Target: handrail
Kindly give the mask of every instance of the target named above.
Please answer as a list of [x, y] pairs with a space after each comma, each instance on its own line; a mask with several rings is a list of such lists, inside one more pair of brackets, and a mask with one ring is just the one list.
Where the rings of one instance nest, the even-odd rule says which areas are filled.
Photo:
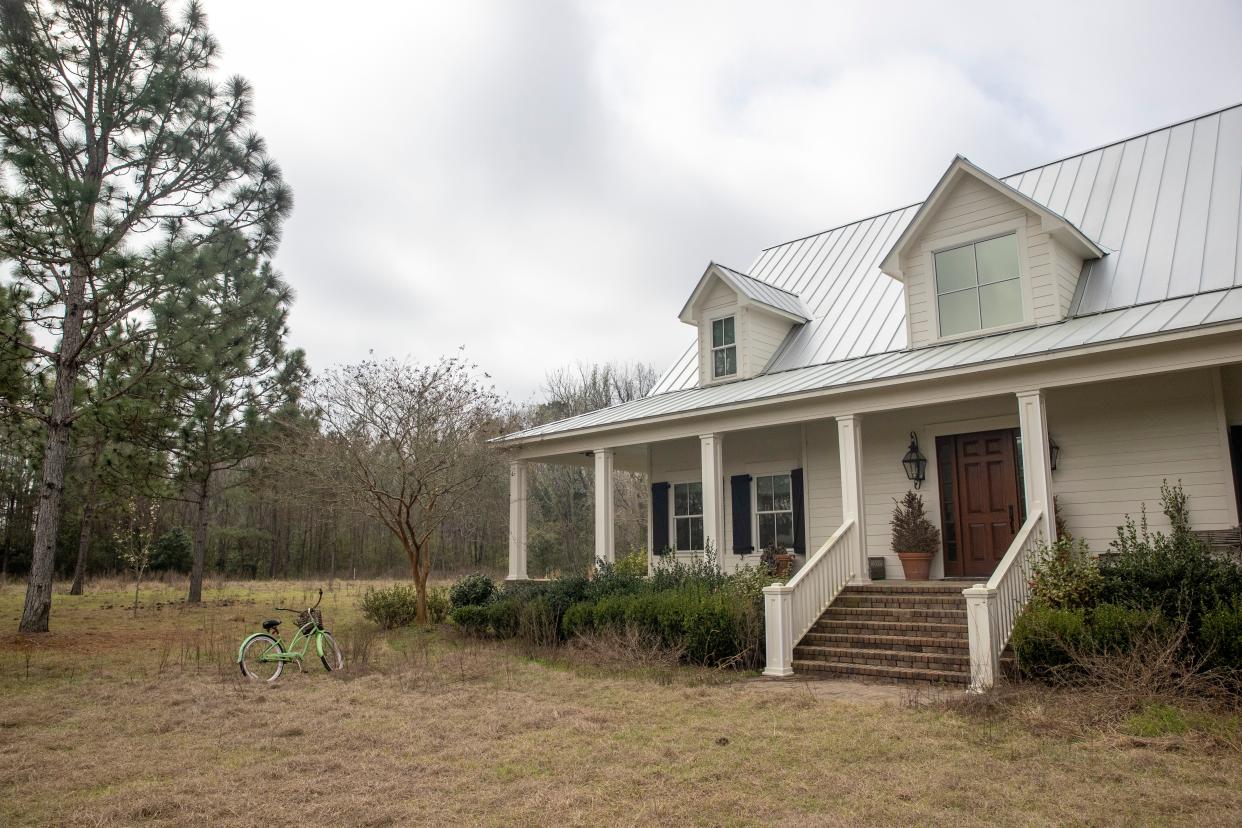
[[855, 523], [852, 519], [842, 524], [830, 537], [807, 561], [792, 578], [787, 581], [785, 586], [794, 588], [818, 565], [820, 560], [828, 554], [830, 549], [836, 545]]
[[792, 676], [792, 657], [794, 645], [806, 634], [854, 575], [853, 567], [858, 558], [858, 523], [852, 518], [845, 521], [786, 584], [775, 583], [764, 588], [766, 643], [766, 676]]
[[976, 585], [963, 591], [966, 600], [971, 667], [971, 691], [981, 692], [994, 685], [999, 669], [999, 656], [1008, 644], [1018, 617], [1029, 601], [1034, 568], [1038, 561], [1035, 552], [1043, 542], [1043, 509], [1033, 508], [987, 583]]

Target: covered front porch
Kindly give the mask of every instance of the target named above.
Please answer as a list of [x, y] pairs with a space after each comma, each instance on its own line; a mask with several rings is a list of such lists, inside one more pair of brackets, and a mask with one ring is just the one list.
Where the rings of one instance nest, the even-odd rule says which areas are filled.
[[[597, 482], [620, 470], [646, 474], [651, 488], [647, 551], [653, 555], [695, 556], [710, 548], [725, 571], [758, 564], [763, 549], [774, 545], [795, 555], [793, 579], [766, 592], [768, 675], [790, 675], [794, 649], [845, 586], [903, 579], [902, 564], [890, 547], [889, 521], [895, 500], [916, 486], [943, 540], [931, 563], [931, 579], [959, 579], [980, 615], [973, 638], [1005, 639], [1024, 598], [1026, 563], [1004, 565], [1056, 535], [1057, 516], [1095, 551], [1104, 551], [1123, 517], [1155, 499], [1162, 479], [1181, 480], [1189, 496], [1197, 530], [1237, 527], [1238, 511], [1230, 446], [1230, 425], [1242, 423], [1242, 379], [1234, 366], [1215, 366], [1086, 382], [988, 388], [965, 379], [931, 388], [920, 384], [812, 404], [804, 403], [618, 430], [604, 437], [556, 441], [557, 452], [524, 446], [511, 462], [510, 580], [526, 579], [526, 486], [531, 462], [569, 463], [593, 466]], [[615, 549], [612, 486], [596, 486], [594, 556], [607, 562], [628, 551]], [[921, 476], [902, 464], [913, 442]]]

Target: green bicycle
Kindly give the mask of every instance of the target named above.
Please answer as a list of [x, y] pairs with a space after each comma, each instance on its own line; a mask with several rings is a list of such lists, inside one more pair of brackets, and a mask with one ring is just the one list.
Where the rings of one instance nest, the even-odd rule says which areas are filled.
[[303, 659], [309, 651], [311, 640], [315, 640], [315, 652], [328, 672], [344, 670], [344, 657], [334, 637], [324, 628], [322, 614], [318, 608], [324, 594], [320, 588], [318, 600], [314, 606], [302, 611], [275, 606], [278, 611], [298, 613], [296, 621], [298, 630], [286, 648], [279, 634], [280, 619], [270, 619], [263, 622], [264, 633], [255, 633], [246, 638], [239, 648], [238, 663], [242, 674], [248, 678], [271, 683], [279, 678], [286, 663], [295, 662], [304, 670]]

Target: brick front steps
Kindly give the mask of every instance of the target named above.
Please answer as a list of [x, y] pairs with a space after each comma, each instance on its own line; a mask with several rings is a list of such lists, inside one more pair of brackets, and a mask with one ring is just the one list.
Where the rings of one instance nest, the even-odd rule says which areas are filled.
[[848, 586], [839, 596], [795, 648], [793, 666], [796, 672], [811, 672], [890, 681], [968, 685], [970, 673], [965, 600], [960, 592], [968, 585], [960, 582], [898, 582]]

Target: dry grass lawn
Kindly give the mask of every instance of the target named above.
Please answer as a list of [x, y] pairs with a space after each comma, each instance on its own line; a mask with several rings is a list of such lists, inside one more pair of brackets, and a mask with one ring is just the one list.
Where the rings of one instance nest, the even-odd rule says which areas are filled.
[[[15, 635], [25, 585], [0, 587], [0, 824], [73, 826], [314, 824], [343, 825], [479, 824], [888, 825], [898, 824], [1029, 825], [1242, 824], [1242, 763], [1236, 719], [1162, 740], [1067, 734], [1016, 716], [976, 716], [943, 704], [913, 704], [907, 691], [841, 682], [785, 682], [675, 668], [624, 669], [457, 638], [447, 630], [373, 634], [354, 609], [364, 585], [342, 584], [324, 599], [325, 616], [359, 669], [329, 676], [316, 663], [268, 688], [243, 683], [233, 662], [238, 642], [280, 603], [308, 603], [312, 585], [212, 583], [202, 607], [184, 607], [182, 585], [151, 585], [136, 618], [128, 611], [133, 592], [118, 582], [95, 584], [85, 597], [55, 596], [52, 634], [32, 638]], [[1072, 697], [1048, 696], [1052, 719]]]

